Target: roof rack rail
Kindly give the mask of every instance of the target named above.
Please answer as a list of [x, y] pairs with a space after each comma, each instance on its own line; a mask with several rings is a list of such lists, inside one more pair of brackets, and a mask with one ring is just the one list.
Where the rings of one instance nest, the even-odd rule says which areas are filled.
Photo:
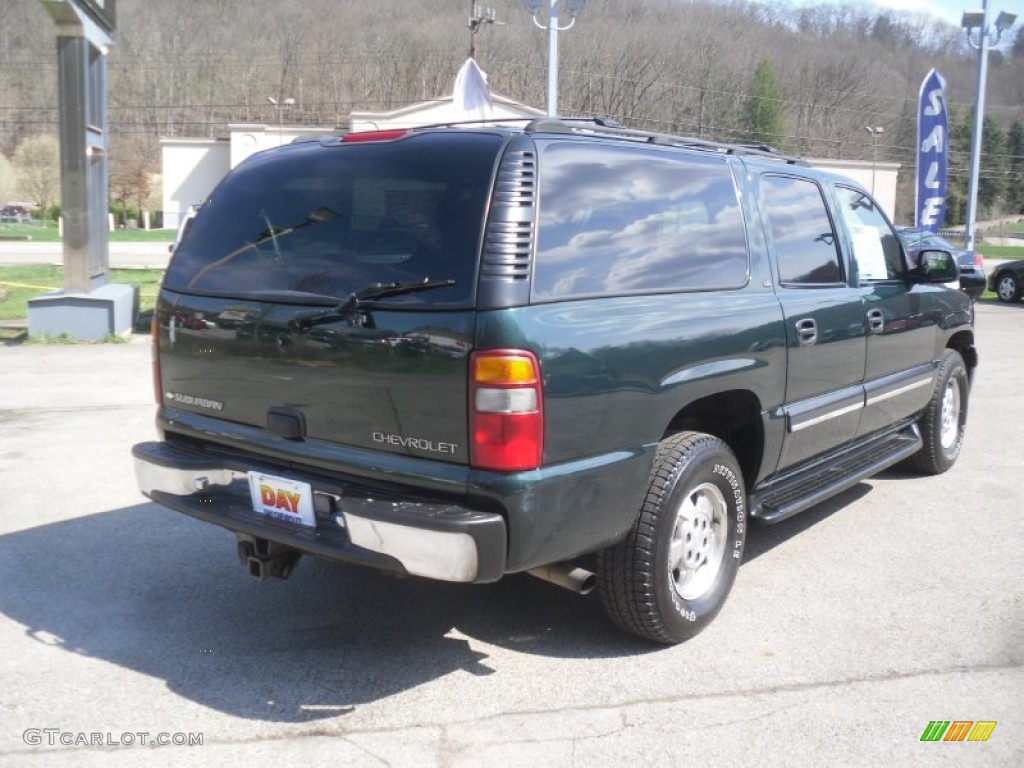
[[410, 125], [405, 128], [411, 131], [443, 128], [462, 127], [494, 127], [525, 125], [533, 120], [544, 118], [532, 118], [528, 116], [516, 117], [487, 118], [468, 120], [457, 120], [419, 125]]
[[732, 143], [716, 142], [698, 138], [624, 127], [615, 120], [604, 117], [544, 117], [531, 120], [524, 129], [529, 133], [546, 132], [562, 133], [580, 131], [634, 139], [641, 139], [653, 144], [706, 150], [726, 154], [755, 156], [795, 165], [807, 165], [806, 161], [800, 158], [783, 154], [775, 148], [763, 143]]

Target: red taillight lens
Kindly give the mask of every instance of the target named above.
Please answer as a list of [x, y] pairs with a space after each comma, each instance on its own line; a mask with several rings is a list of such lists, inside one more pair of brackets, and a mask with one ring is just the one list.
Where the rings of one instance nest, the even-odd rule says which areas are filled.
[[542, 390], [538, 360], [532, 353], [522, 350], [488, 350], [472, 353], [470, 360], [470, 463], [473, 468], [500, 471], [518, 471], [535, 469], [542, 464], [544, 427]]
[[386, 141], [391, 141], [402, 137], [409, 132], [401, 128], [400, 130], [384, 130], [376, 131], [356, 132], [345, 134], [341, 140], [344, 143]]
[[151, 326], [152, 347], [151, 348], [153, 386], [154, 396], [157, 404], [161, 405], [163, 401], [159, 352], [159, 325], [156, 311], [154, 310]]
[[975, 251], [974, 256], [974, 265], [979, 268], [983, 268], [984, 264], [983, 263], [983, 255], [979, 252]]

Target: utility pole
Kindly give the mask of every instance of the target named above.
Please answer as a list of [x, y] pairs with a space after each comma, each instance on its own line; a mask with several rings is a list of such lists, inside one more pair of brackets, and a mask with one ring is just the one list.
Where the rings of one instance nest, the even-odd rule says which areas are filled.
[[481, 27], [485, 24], [490, 24], [501, 23], [496, 21], [496, 11], [492, 8], [483, 8], [474, 0], [469, 0], [469, 15], [467, 25], [470, 31], [470, 37], [469, 58], [476, 59], [476, 37]]

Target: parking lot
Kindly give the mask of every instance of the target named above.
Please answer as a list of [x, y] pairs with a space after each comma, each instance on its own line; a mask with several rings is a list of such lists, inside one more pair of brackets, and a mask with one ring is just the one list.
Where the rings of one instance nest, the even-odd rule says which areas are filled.
[[[136, 490], [129, 446], [154, 436], [149, 344], [0, 346], [0, 766], [270, 765], [405, 766], [711, 766], [1024, 765], [1024, 447], [1020, 436], [1024, 402], [1024, 304], [978, 306], [977, 332], [981, 363], [973, 388], [966, 446], [958, 464], [944, 476], [925, 479], [894, 469], [776, 527], [753, 527], [737, 584], [722, 614], [705, 633], [677, 648], [656, 648], [619, 633], [605, 620], [596, 595], [579, 597], [523, 575], [489, 586], [463, 586], [394, 578], [305, 558], [288, 581], [256, 584], [236, 561], [232, 534], [149, 504]], [[921, 735], [931, 720], [997, 721], [988, 742], [922, 742]], [[174, 740], [199, 733], [203, 744], [151, 746], [160, 734]]]

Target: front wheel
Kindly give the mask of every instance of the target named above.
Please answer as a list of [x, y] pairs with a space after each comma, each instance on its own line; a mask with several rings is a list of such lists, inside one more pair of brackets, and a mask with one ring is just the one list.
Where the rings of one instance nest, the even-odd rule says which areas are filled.
[[1021, 296], [1020, 284], [1015, 273], [1011, 272], [1003, 272], [995, 279], [995, 291], [999, 300], [1003, 302], [1015, 302], [1019, 300]]
[[746, 528], [746, 501], [741, 471], [733, 453], [722, 440], [704, 433], [684, 432], [667, 438], [659, 445], [639, 516], [626, 538], [598, 555], [599, 588], [603, 604], [610, 618], [622, 629], [650, 640], [667, 644], [679, 643], [701, 632], [720, 611], [735, 579], [742, 555]]
[[955, 350], [947, 349], [942, 363], [939, 368], [936, 385], [928, 405], [918, 423], [924, 444], [920, 451], [909, 459], [910, 466], [922, 472], [933, 475], [943, 473], [953, 465], [960, 454], [966, 425], [969, 384], [966, 366], [961, 355]]

